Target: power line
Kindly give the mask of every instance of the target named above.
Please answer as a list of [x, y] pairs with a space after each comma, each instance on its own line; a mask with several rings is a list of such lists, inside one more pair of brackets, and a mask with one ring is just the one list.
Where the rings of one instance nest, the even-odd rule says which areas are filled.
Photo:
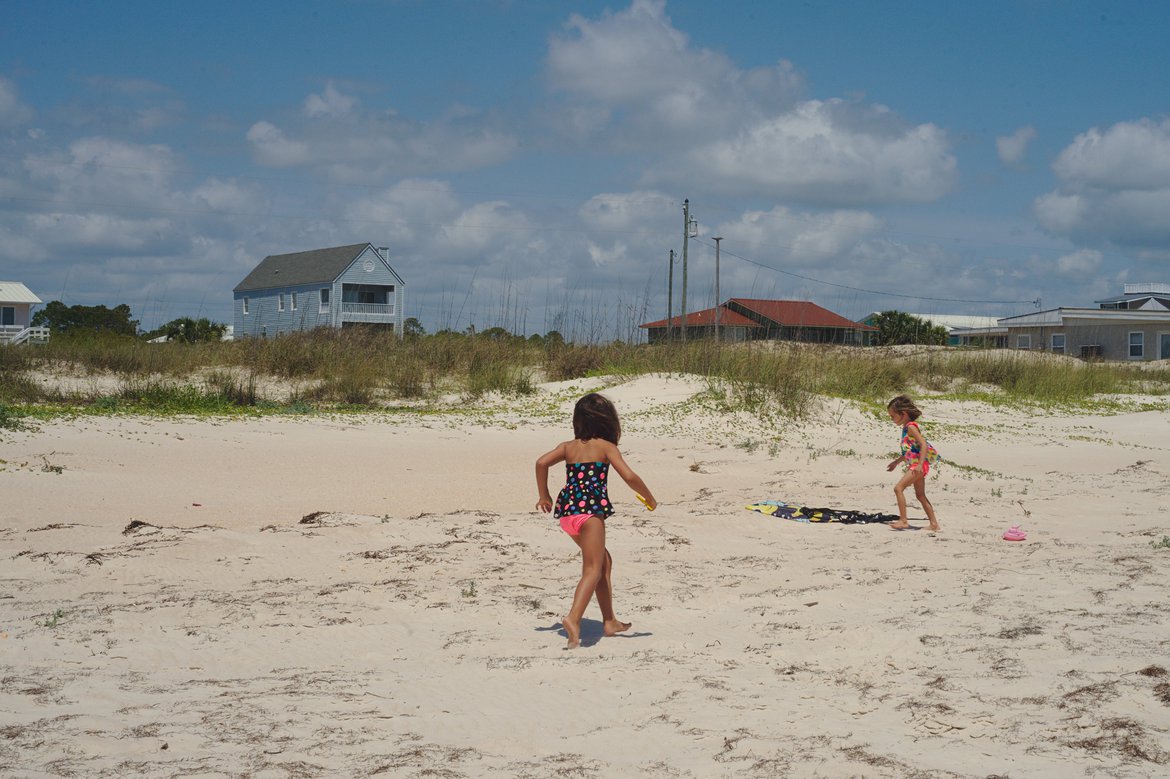
[[826, 281], [785, 270], [723, 249], [722, 254], [729, 255], [740, 260], [759, 267], [806, 281], [827, 286], [874, 295], [908, 299], [939, 302], [1010, 305], [1029, 304], [1038, 305], [1038, 299], [1026, 300], [988, 300], [966, 299], [939, 297], [888, 292], [857, 287]]

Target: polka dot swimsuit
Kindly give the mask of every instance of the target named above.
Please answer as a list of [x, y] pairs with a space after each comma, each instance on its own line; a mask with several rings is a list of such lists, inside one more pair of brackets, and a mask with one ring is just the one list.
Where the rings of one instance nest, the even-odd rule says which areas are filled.
[[614, 513], [607, 491], [609, 463], [597, 462], [566, 464], [566, 485], [558, 495], [553, 514], [555, 518], [577, 514], [591, 514], [606, 517]]

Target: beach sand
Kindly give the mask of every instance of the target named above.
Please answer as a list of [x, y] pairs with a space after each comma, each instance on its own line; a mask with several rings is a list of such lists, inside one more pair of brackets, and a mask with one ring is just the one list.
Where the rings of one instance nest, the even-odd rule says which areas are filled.
[[[1164, 410], [1095, 415], [998, 409], [985, 404], [922, 399], [924, 430], [947, 459], [927, 486], [944, 530], [896, 533], [881, 525], [799, 524], [743, 509], [761, 499], [890, 513], [898, 431], [879, 410], [826, 399], [807, 423], [769, 425], [747, 415], [720, 412], [701, 380], [649, 376], [547, 384], [526, 400], [460, 403], [448, 411], [221, 420], [83, 417], [0, 433], [0, 769], [3, 776], [849, 777], [1156, 777], [1170, 772], [1170, 549], [1156, 546], [1170, 531], [1170, 415]], [[634, 626], [620, 637], [603, 638], [596, 605], [585, 614], [583, 647], [569, 652], [559, 625], [580, 571], [578, 548], [535, 506], [534, 460], [570, 434], [573, 400], [592, 388], [605, 390], [623, 414], [623, 452], [662, 503], [647, 513], [621, 483], [610, 488], [619, 513], [607, 523], [617, 614]], [[1024, 543], [1000, 539], [1016, 523], [1029, 533]], [[923, 512], [911, 501], [911, 523], [925, 529]]]

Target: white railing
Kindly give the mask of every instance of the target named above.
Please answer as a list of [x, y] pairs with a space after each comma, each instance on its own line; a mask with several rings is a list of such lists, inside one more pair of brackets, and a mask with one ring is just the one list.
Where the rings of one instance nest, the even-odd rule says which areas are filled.
[[371, 319], [388, 319], [394, 317], [395, 313], [395, 308], [394, 304], [380, 304], [364, 303], [342, 302], [342, 313], [343, 317], [353, 316]]
[[0, 343], [18, 344], [28, 342], [45, 342], [49, 340], [50, 330], [46, 327], [0, 326]]

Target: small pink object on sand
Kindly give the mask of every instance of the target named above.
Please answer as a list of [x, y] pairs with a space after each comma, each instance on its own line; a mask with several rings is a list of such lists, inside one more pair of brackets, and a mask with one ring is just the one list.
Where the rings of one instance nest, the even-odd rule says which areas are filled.
[[1009, 541], [1022, 541], [1026, 540], [1026, 532], [1021, 529], [1019, 525], [1013, 525], [1002, 536], [1003, 539]]

